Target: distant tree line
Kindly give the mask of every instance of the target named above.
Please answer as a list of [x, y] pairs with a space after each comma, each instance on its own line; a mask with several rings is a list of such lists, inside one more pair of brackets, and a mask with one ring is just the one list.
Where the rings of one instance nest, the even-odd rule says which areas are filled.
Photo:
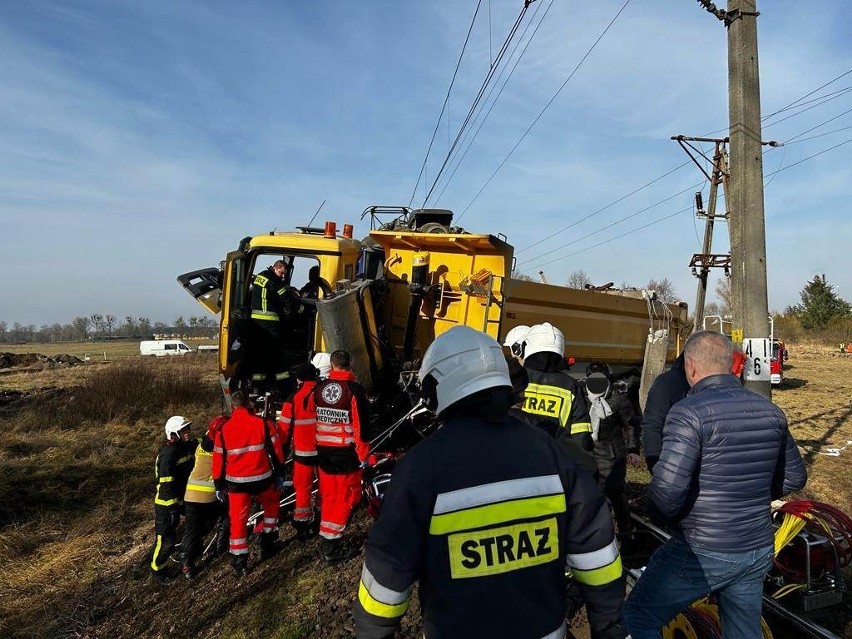
[[[825, 275], [818, 274], [805, 284], [800, 293], [801, 303], [787, 307], [783, 312], [773, 311], [775, 335], [781, 339], [798, 340], [805, 338], [815, 339], [828, 343], [849, 343], [852, 339], [852, 305], [839, 296], [837, 287], [830, 284]], [[720, 316], [729, 322], [732, 314], [731, 278], [722, 276], [718, 281], [714, 289], [716, 300], [706, 302], [703, 316]], [[681, 298], [669, 278], [652, 279], [642, 288], [656, 291], [659, 299], [667, 303], [673, 303]], [[583, 270], [576, 270], [569, 275], [563, 286], [581, 290], [594, 283], [591, 276]], [[537, 281], [531, 275], [513, 271], [512, 278], [529, 281]], [[637, 290], [636, 286], [624, 281], [617, 287], [622, 290]], [[708, 327], [718, 327], [718, 322]], [[701, 326], [703, 317], [698, 320]]]
[[26, 325], [16, 322], [10, 325], [5, 321], [0, 320], [0, 343], [37, 343], [121, 339], [149, 339], [155, 334], [174, 334], [189, 337], [214, 337], [218, 326], [218, 319], [211, 316], [191, 316], [187, 319], [180, 315], [173, 323], [153, 322], [147, 317], [124, 316], [123, 321], [111, 314], [94, 313], [88, 316], [78, 316], [66, 324], [55, 323], [51, 325], [44, 324], [38, 327], [34, 324]]
[[[659, 280], [652, 279], [642, 288], [656, 292], [660, 300], [667, 304], [675, 303], [680, 299], [674, 285], [669, 279], [665, 277]], [[595, 285], [592, 278], [586, 271], [580, 269], [571, 273], [568, 277], [564, 285], [566, 288], [584, 290]], [[516, 271], [513, 271], [511, 275], [513, 279], [525, 281], [538, 281], [528, 274]], [[621, 290], [638, 290], [638, 288], [627, 282], [622, 282], [617, 288]], [[720, 293], [717, 288], [717, 295]], [[728, 291], [728, 299], [730, 294]]]
[[847, 343], [852, 341], [852, 306], [839, 295], [835, 286], [831, 285], [824, 274], [818, 275], [806, 283], [800, 294], [801, 303], [787, 307], [782, 313], [773, 312], [776, 334], [783, 339], [815, 338], [831, 344]]

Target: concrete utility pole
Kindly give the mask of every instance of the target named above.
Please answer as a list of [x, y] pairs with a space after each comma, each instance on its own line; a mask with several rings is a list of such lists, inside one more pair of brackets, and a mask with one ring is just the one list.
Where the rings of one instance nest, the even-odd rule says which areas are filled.
[[728, 37], [730, 172], [729, 186], [730, 194], [730, 226], [733, 328], [732, 335], [735, 343], [741, 339], [750, 357], [746, 371], [746, 388], [771, 399], [771, 387], [769, 379], [769, 354], [755, 348], [758, 340], [769, 339], [766, 258], [760, 98], [757, 43], [756, 0], [728, 0], [726, 22], [728, 26]]

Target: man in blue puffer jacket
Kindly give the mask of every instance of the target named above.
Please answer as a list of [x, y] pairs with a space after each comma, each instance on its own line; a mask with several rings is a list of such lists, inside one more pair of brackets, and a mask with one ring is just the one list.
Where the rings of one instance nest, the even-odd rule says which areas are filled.
[[714, 591], [718, 596], [724, 637], [757, 639], [762, 636], [760, 624], [763, 578], [773, 559], [773, 529], [770, 518], [770, 500], [804, 487], [807, 476], [798, 448], [789, 433], [785, 414], [771, 402], [743, 388], [739, 380], [730, 373], [733, 344], [721, 333], [702, 331], [692, 335], [685, 345], [685, 372], [691, 388], [686, 398], [671, 408], [665, 423], [662, 450], [649, 489], [649, 507], [674, 528], [674, 536], [653, 554], [643, 574], [632, 591], [626, 605], [625, 617], [632, 639], [660, 638], [660, 629], [695, 600]]

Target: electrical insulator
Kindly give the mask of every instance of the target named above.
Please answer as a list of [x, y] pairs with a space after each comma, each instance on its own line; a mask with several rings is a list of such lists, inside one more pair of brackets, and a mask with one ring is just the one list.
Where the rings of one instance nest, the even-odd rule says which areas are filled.
[[695, 193], [695, 201], [696, 209], [699, 214], [704, 214], [703, 199], [701, 191]]

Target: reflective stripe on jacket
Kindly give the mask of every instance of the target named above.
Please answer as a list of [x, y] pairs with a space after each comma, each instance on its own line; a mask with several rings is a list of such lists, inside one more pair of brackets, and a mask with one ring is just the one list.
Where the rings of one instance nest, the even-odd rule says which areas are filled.
[[278, 310], [280, 302], [273, 288], [277, 283], [279, 290], [283, 286], [282, 282], [274, 273], [271, 267], [260, 273], [255, 275], [252, 281], [252, 307], [251, 318], [255, 320], [266, 321], [279, 321], [280, 317]]
[[198, 440], [183, 441], [179, 439], [175, 443], [164, 445], [159, 452], [155, 464], [156, 491], [155, 496], [155, 505], [168, 507], [181, 505], [188, 477], [193, 467]]
[[262, 322], [279, 322], [281, 318], [304, 312], [304, 307], [299, 301], [297, 291], [283, 282], [274, 272], [274, 268], [270, 267], [255, 276], [252, 281], [251, 318]]
[[418, 582], [425, 637], [509, 637], [527, 639], [564, 636], [566, 562], [571, 567], [587, 604], [593, 636], [620, 623], [623, 597], [622, 567], [607, 506], [591, 476], [576, 467], [546, 433], [512, 418], [495, 423], [470, 415], [451, 418], [439, 431], [417, 445], [396, 465], [379, 517], [370, 530], [355, 609], [356, 635], [363, 639], [386, 639], [392, 636], [408, 606], [413, 584]]
[[314, 402], [313, 392], [318, 382], [312, 381], [307, 381], [292, 395], [284, 402], [278, 422], [278, 432], [282, 442], [286, 444], [292, 434], [293, 442], [293, 450], [295, 459], [304, 463], [313, 464], [317, 458], [316, 443], [316, 408]]
[[557, 423], [563, 430], [557, 436], [570, 436], [578, 440], [584, 450], [593, 450], [594, 443], [591, 437], [591, 426], [588, 408], [584, 393], [578, 386], [577, 382], [565, 371], [548, 372], [527, 368], [529, 383], [524, 393], [523, 411]]
[[361, 432], [362, 424], [368, 423], [366, 395], [363, 388], [355, 381], [355, 377], [351, 372], [332, 370], [327, 379], [317, 384], [314, 390], [314, 402], [316, 410], [316, 445], [321, 447], [338, 448], [354, 448], [360, 461], [364, 461], [369, 453], [369, 443], [363, 440]]
[[274, 453], [277, 463], [283, 463], [283, 453], [282, 446], [275, 429], [265, 423], [263, 419], [251, 413], [244, 408], [235, 408], [230, 418], [223, 426], [217, 435], [213, 451], [212, 467], [214, 482], [224, 480], [232, 484], [246, 484], [267, 479], [272, 476], [273, 468], [269, 455]]
[[187, 481], [184, 501], [194, 503], [211, 503], [216, 501], [214, 484], [212, 471], [213, 443], [208, 437], [204, 437], [195, 452], [195, 463]]

